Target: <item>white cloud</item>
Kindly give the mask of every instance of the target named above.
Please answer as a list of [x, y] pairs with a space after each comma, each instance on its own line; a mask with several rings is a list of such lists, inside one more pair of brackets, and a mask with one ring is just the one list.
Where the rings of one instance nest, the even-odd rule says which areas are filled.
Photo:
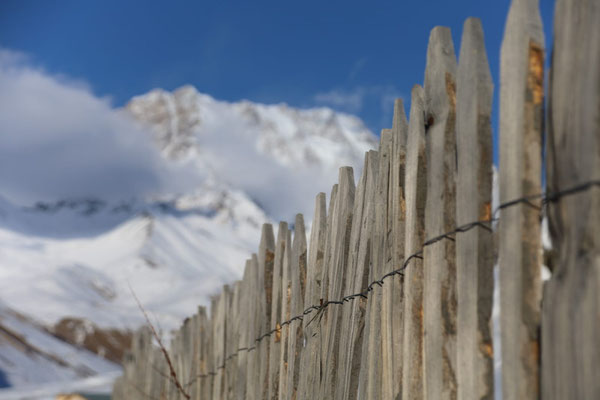
[[[0, 196], [18, 204], [28, 205], [36, 202], [94, 197], [111, 200], [190, 192], [197, 188], [205, 177], [199, 175], [214, 173], [215, 179], [242, 190], [264, 207], [271, 217], [290, 220], [296, 212], [304, 212], [308, 220], [313, 211], [315, 195], [320, 191], [329, 191], [337, 176], [337, 168], [326, 168], [318, 165], [299, 168], [283, 165], [257, 147], [261, 127], [251, 125], [227, 103], [215, 102], [202, 123], [202, 134], [196, 137], [202, 153], [185, 164], [164, 161], [152, 141], [153, 134], [142, 130], [125, 112], [114, 108], [108, 99], [95, 96], [87, 83], [51, 74], [33, 65], [23, 54], [0, 49]], [[363, 89], [359, 89], [344, 100], [344, 94], [334, 92], [322, 95], [320, 99], [355, 108], [361, 108]]]
[[351, 91], [347, 91], [336, 89], [326, 92], [319, 93], [315, 95], [314, 99], [317, 104], [324, 105], [328, 105], [349, 112], [357, 112], [361, 110], [363, 103], [363, 99], [366, 93], [366, 91], [362, 88], [357, 88]]
[[101, 197], [108, 199], [142, 196], [160, 192], [168, 182], [173, 182], [172, 171], [162, 170], [160, 156], [151, 142], [151, 136], [137, 128], [129, 118], [111, 106], [108, 100], [96, 97], [85, 83], [51, 75], [39, 68], [32, 66], [23, 54], [0, 49], [0, 195], [20, 204], [28, 204], [40, 200], [53, 200], [61, 198]]
[[249, 125], [247, 120], [240, 114], [231, 112], [229, 104], [217, 102], [211, 105], [210, 114], [212, 118], [203, 120], [202, 134], [198, 136], [203, 158], [221, 181], [244, 191], [266, 211], [273, 219], [293, 222], [295, 213], [303, 213], [308, 223], [313, 213], [315, 195], [321, 191], [329, 191], [337, 179], [337, 168], [329, 169], [318, 166], [303, 165], [302, 168], [283, 165], [272, 156], [261, 151], [257, 145], [261, 127]]
[[387, 121], [389, 115], [393, 114], [393, 106], [395, 99], [403, 97], [397, 88], [393, 85], [374, 85], [370, 86], [357, 86], [351, 89], [346, 89], [336, 88], [326, 92], [317, 93], [314, 97], [315, 103], [319, 105], [326, 105], [345, 112], [358, 113], [372, 105], [376, 105], [376, 107], [382, 114], [384, 121]]

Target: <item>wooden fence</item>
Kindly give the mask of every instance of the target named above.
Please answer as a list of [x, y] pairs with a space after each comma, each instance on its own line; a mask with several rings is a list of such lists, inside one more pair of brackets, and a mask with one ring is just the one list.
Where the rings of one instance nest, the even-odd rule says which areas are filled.
[[[124, 374], [115, 385], [113, 399], [492, 399], [499, 384], [505, 399], [600, 399], [600, 22], [600, 4], [593, 0], [557, 0], [549, 93], [544, 93], [544, 39], [536, 0], [512, 0], [501, 51], [499, 167], [500, 205], [492, 207], [492, 141], [491, 118], [493, 88], [479, 19], [465, 21], [458, 65], [449, 28], [433, 28], [428, 47], [424, 86], [413, 87], [408, 121], [401, 100], [396, 101], [392, 129], [382, 130], [379, 150], [368, 152], [356, 187], [352, 168], [342, 167], [326, 208], [325, 193], [318, 194], [308, 243], [302, 215], [297, 215], [292, 233], [285, 222], [279, 224], [276, 238], [271, 224], [264, 224], [258, 253], [247, 260], [243, 280], [225, 286], [208, 311], [203, 307], [176, 332], [167, 353], [157, 346], [150, 327], [137, 333], [132, 350], [124, 361]], [[500, 273], [502, 382], [494, 382], [494, 353], [491, 322], [496, 261]], [[546, 259], [552, 278], [542, 283], [541, 218], [548, 217], [553, 249]], [[546, 168], [546, 190], [542, 189], [542, 167]]]

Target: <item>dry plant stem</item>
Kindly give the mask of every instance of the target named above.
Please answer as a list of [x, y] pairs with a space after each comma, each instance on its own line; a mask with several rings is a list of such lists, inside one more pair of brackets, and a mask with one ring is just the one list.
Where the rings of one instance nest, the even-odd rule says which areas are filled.
[[147, 313], [133, 290], [130, 284], [128, 284], [130, 291], [143, 315], [152, 333], [158, 344], [160, 349], [163, 354], [168, 365], [171, 377], [175, 385], [178, 390], [186, 399], [191, 400], [190, 395], [185, 391], [180, 382], [175, 371], [173, 366], [169, 355], [166, 349], [163, 344], [161, 339], [150, 320]]

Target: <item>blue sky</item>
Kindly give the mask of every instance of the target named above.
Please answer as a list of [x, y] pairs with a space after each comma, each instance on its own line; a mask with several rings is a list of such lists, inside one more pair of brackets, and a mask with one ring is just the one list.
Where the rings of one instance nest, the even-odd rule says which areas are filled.
[[[495, 115], [497, 111], [499, 52], [509, 1], [300, 1], [112, 1], [51, 1], [5, 0], [0, 3], [0, 47], [29, 54], [31, 61], [49, 72], [85, 82], [97, 96], [109, 96], [114, 106], [121, 106], [131, 97], [158, 87], [171, 90], [185, 84], [193, 84], [198, 90], [223, 100], [233, 101], [244, 99], [268, 103], [284, 102], [297, 107], [324, 105], [359, 115], [375, 133], [391, 124], [392, 100], [402, 96], [408, 105], [411, 87], [423, 81], [427, 43], [430, 30], [437, 25], [450, 26], [458, 54], [463, 21], [470, 16], [482, 18], [489, 60], [496, 88]], [[553, 0], [539, 0], [545, 26], [547, 46], [551, 39]]]

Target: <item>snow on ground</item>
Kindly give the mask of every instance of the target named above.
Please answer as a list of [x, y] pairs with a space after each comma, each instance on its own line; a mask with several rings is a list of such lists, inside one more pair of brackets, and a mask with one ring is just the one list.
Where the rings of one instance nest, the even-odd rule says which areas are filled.
[[[41, 384], [46, 385], [52, 384], [56, 389], [63, 389], [68, 382], [84, 380], [97, 376], [103, 376], [106, 384], [121, 372], [120, 366], [104, 359], [84, 349], [80, 349], [68, 344], [48, 333], [42, 325], [0, 304], [0, 370], [3, 374], [3, 382], [27, 391], [36, 388]], [[30, 398], [22, 392], [3, 388], [0, 392], [0, 398]]]
[[[150, 206], [105, 232], [86, 236], [79, 232], [76, 238], [35, 235], [30, 231], [21, 232], [3, 227], [0, 220], [0, 290], [2, 299], [9, 307], [31, 316], [45, 324], [52, 324], [66, 316], [91, 319], [99, 327], [132, 328], [139, 326], [143, 318], [130, 291], [130, 286], [146, 309], [159, 320], [163, 328], [168, 330], [176, 327], [184, 317], [196, 311], [198, 304], [208, 304], [210, 295], [219, 291], [222, 285], [239, 278], [243, 271], [244, 262], [257, 247], [261, 224], [268, 218], [245, 198], [227, 199], [235, 194], [225, 194], [224, 202], [231, 201], [230, 205], [209, 215], [199, 208], [177, 209], [168, 204]], [[74, 219], [73, 215], [58, 212], [52, 215], [43, 215], [45, 222], [64, 227]], [[79, 215], [78, 219], [86, 219], [87, 215]]]

